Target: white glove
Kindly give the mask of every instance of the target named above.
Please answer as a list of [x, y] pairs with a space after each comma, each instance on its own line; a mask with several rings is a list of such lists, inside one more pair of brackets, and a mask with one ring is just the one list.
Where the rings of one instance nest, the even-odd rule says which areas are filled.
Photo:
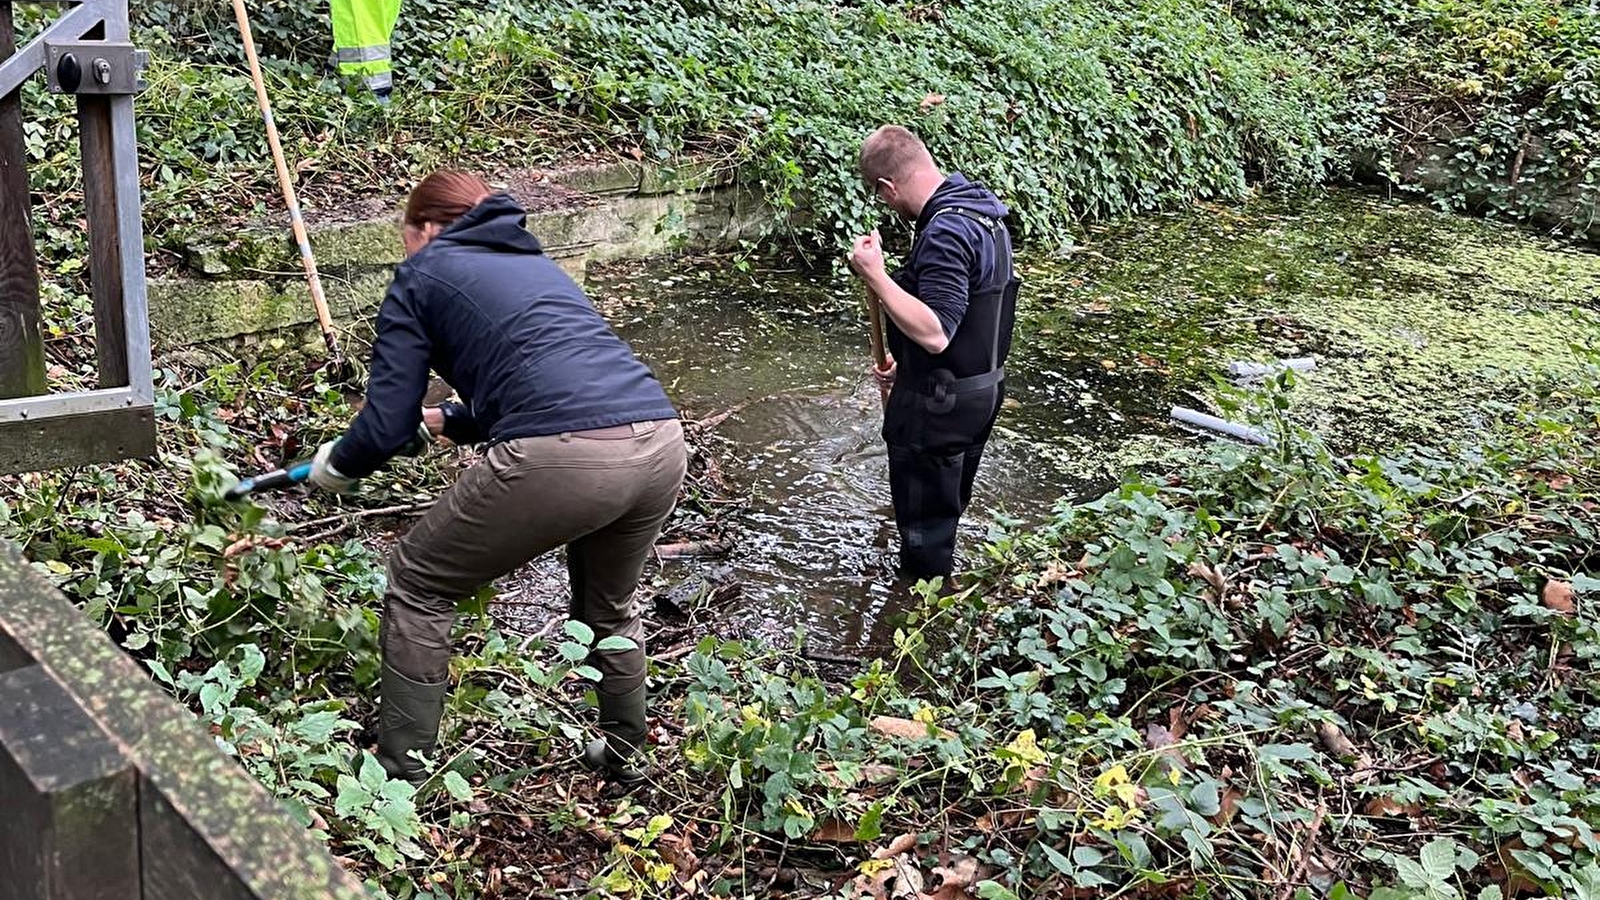
[[320, 446], [312, 461], [312, 467], [308, 479], [314, 486], [330, 492], [342, 494], [354, 492], [359, 479], [349, 478], [338, 472], [330, 463], [331, 453], [337, 441], [328, 441]]

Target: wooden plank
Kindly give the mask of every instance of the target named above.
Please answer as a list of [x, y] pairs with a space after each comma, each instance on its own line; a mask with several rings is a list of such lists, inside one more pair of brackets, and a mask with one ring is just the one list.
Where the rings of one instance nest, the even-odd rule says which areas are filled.
[[0, 474], [35, 471], [135, 458], [150, 458], [156, 454], [156, 440], [153, 410], [147, 406], [135, 406], [122, 409], [0, 423]]
[[[212, 898], [250, 897], [265, 900], [371, 900], [357, 879], [339, 866], [326, 847], [293, 821], [281, 805], [234, 760], [224, 755], [189, 711], [163, 692], [140, 667], [10, 548], [0, 544], [0, 627], [72, 696], [139, 772], [140, 810], [153, 828], [187, 828], [189, 835], [163, 844], [144, 843], [147, 854], [176, 844], [190, 848], [189, 860], [204, 859], [201, 847], [223, 865], [231, 884], [213, 883], [203, 897]], [[164, 866], [147, 856], [143, 864], [160, 878]], [[145, 891], [146, 900], [183, 897]], [[0, 882], [0, 897], [8, 897]], [[249, 893], [234, 893], [236, 885]]]
[[89, 267], [94, 308], [96, 354], [100, 389], [129, 385], [127, 338], [114, 164], [110, 97], [83, 94], [77, 98], [81, 157], [90, 253]]
[[164, 900], [258, 900], [258, 896], [241, 879], [229, 863], [199, 835], [153, 784], [146, 783], [140, 791], [139, 832], [144, 864], [142, 875], [143, 897]]
[[103, 731], [82, 710], [65, 689], [37, 664], [0, 675], [0, 779], [0, 881], [6, 897], [15, 900], [124, 900], [140, 896], [137, 774]]
[[34, 660], [27, 654], [23, 652], [19, 645], [4, 632], [0, 630], [0, 673], [6, 672], [33, 664]]
[[[31, 223], [31, 207], [19, 90], [0, 98], [0, 223], [6, 223], [0, 229], [0, 399], [41, 395], [46, 389], [43, 341], [40, 326], [39, 283]], [[12, 0], [0, 0], [0, 60], [9, 59], [16, 51]]]

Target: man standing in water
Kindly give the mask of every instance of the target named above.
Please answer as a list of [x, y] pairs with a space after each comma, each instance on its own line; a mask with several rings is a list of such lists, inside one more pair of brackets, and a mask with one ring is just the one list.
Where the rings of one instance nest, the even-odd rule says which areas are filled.
[[1003, 221], [1008, 210], [990, 190], [955, 173], [944, 176], [919, 138], [903, 127], [887, 125], [870, 135], [861, 148], [858, 167], [869, 189], [904, 219], [915, 223], [915, 237], [905, 265], [891, 276], [886, 270], [878, 231], [855, 239], [849, 258], [852, 269], [881, 300], [887, 316], [886, 343], [891, 355], [885, 370], [873, 370], [880, 381], [891, 385], [882, 434], [888, 447], [891, 494], [900, 538], [900, 575], [916, 580], [951, 575], [958, 520], [970, 501], [976, 471], [1004, 396], [1004, 364], [1012, 339], [1017, 288], [1009, 233]]

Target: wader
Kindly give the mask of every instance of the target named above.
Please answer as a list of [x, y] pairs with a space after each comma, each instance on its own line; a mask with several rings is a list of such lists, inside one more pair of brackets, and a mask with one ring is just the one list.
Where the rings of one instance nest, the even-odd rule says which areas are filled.
[[384, 100], [389, 96], [392, 86], [391, 38], [399, 15], [401, 0], [330, 0], [334, 47], [330, 61], [345, 78], [358, 79], [377, 97]]
[[396, 546], [390, 558], [380, 635], [383, 657], [378, 760], [391, 775], [420, 783], [427, 774], [411, 752], [430, 753], [435, 746], [447, 691], [452, 632], [459, 600], [548, 551], [565, 545], [572, 594], [570, 616], [590, 626], [598, 641], [614, 635], [631, 639], [629, 649], [594, 650], [587, 661], [603, 674], [597, 688], [602, 739], [589, 747], [584, 759], [614, 776], [633, 781], [627, 762], [646, 742], [644, 633], [634, 593], [655, 542], [676, 503], [688, 460], [680, 421], [672, 419], [574, 433], [515, 439], [492, 446], [481, 463], [468, 469]]
[[[929, 222], [944, 214], [963, 215], [986, 228], [995, 242], [997, 266], [993, 281], [971, 294], [965, 315], [949, 348], [937, 357], [915, 349], [897, 361], [898, 373], [886, 407], [883, 434], [888, 450], [891, 495], [900, 539], [900, 575], [911, 580], [951, 575], [958, 522], [970, 502], [976, 473], [1004, 397], [1004, 361], [1009, 350], [1014, 322], [1018, 281], [1013, 275], [1013, 256], [1009, 236], [1001, 222], [983, 214], [957, 206], [940, 209]], [[987, 359], [986, 369], [958, 374], [942, 365], [950, 357]], [[982, 353], [954, 353], [956, 342], [987, 344]], [[913, 245], [912, 259], [920, 248]]]

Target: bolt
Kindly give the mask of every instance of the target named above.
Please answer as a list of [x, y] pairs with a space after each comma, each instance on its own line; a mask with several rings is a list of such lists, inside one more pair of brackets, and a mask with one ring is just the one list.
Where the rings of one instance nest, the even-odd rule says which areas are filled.
[[100, 85], [109, 85], [111, 80], [111, 64], [105, 58], [96, 58], [93, 63], [93, 67], [95, 79]]

